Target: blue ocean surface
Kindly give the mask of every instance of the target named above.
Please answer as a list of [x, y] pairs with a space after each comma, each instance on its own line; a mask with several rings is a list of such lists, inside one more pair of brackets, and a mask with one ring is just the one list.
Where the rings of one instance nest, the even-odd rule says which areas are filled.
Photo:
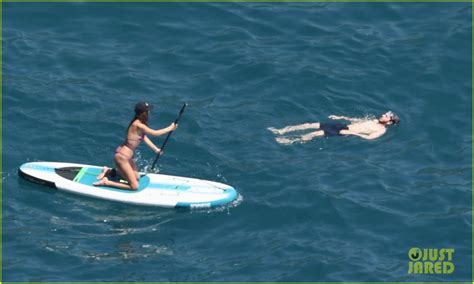
[[[3, 3], [2, 127], [3, 281], [471, 281], [472, 273], [472, 100], [471, 93], [472, 3]], [[122, 142], [137, 101], [147, 101], [154, 105], [149, 125], [156, 130], [172, 123], [184, 101], [189, 104], [159, 163], [159, 173], [212, 180], [232, 185], [240, 192], [237, 202], [215, 209], [182, 210], [142, 207], [87, 198], [56, 191], [21, 179], [16, 171], [23, 162], [50, 161], [112, 166], [113, 150]], [[390, 109], [400, 116], [401, 124], [390, 127], [383, 137], [370, 141], [354, 137], [319, 137], [305, 143], [280, 144], [267, 128], [328, 120], [330, 114], [358, 117], [376, 117]], [[409, 274], [408, 251], [412, 248], [454, 248], [452, 263], [456, 269], [450, 274]], [[140, 170], [148, 170], [155, 156], [144, 144], [136, 155]], [[165, 137], [153, 138], [159, 146]]]

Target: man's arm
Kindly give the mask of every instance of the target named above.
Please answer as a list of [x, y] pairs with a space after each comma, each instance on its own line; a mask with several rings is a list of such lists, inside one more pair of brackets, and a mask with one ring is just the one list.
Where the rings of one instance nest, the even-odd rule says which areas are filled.
[[358, 122], [363, 120], [364, 119], [356, 118], [352, 118], [344, 116], [342, 116], [330, 115], [329, 118], [335, 120], [346, 120], [352, 122]]

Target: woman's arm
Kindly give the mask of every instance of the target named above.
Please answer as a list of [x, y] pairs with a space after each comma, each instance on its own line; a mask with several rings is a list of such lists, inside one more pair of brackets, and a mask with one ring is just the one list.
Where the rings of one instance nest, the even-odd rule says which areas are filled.
[[136, 123], [137, 128], [138, 128], [146, 134], [154, 136], [159, 136], [165, 134], [174, 130], [178, 127], [177, 126], [175, 123], [170, 124], [168, 127], [157, 130], [152, 129], [147, 126], [139, 121], [134, 122]]
[[144, 142], [156, 153], [162, 152], [161, 151], [161, 149], [156, 146], [147, 136], [144, 136]]
[[346, 120], [352, 122], [358, 122], [363, 120], [364, 119], [356, 118], [351, 118], [344, 116], [342, 116], [330, 115], [329, 118], [335, 120]]

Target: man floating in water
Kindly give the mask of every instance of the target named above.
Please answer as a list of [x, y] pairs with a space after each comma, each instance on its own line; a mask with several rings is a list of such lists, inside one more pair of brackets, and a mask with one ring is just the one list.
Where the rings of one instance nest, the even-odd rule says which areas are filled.
[[330, 115], [329, 118], [335, 120], [345, 120], [351, 123], [332, 122], [324, 123], [317, 122], [315, 123], [306, 123], [298, 125], [283, 127], [285, 128], [278, 129], [271, 127], [267, 129], [278, 135], [283, 135], [295, 131], [299, 131], [309, 129], [317, 129], [316, 131], [308, 133], [297, 138], [277, 137], [276, 141], [282, 144], [291, 144], [295, 142], [306, 142], [311, 140], [316, 137], [331, 136], [339, 136], [354, 135], [368, 140], [372, 140], [380, 137], [386, 133], [386, 127], [391, 125], [398, 124], [400, 120], [398, 116], [390, 110], [379, 118], [375, 119], [351, 118], [343, 116]]

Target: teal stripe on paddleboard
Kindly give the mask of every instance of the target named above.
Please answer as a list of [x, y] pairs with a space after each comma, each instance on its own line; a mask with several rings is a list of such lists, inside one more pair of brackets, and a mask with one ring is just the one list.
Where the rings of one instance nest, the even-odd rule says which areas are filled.
[[87, 170], [88, 169], [83, 167], [76, 176], [73, 180], [75, 182], [80, 182], [81, 178], [83, 177]]
[[148, 186], [148, 188], [153, 189], [172, 190], [182, 191], [186, 191], [190, 189], [192, 187], [190, 186], [184, 185], [168, 184], [150, 183]]
[[[150, 181], [149, 177], [145, 176], [143, 176], [139, 181], [139, 188], [135, 191], [120, 189], [111, 187], [103, 186], [94, 186], [95, 189], [96, 187], [99, 191], [100, 190], [106, 189], [107, 190], [130, 194], [136, 193], [139, 192], [148, 187]], [[102, 169], [98, 168], [83, 168], [87, 170], [85, 171], [83, 176], [80, 180], [79, 183], [84, 185], [93, 186], [93, 183], [97, 182], [97, 178], [95, 177], [101, 173]]]

